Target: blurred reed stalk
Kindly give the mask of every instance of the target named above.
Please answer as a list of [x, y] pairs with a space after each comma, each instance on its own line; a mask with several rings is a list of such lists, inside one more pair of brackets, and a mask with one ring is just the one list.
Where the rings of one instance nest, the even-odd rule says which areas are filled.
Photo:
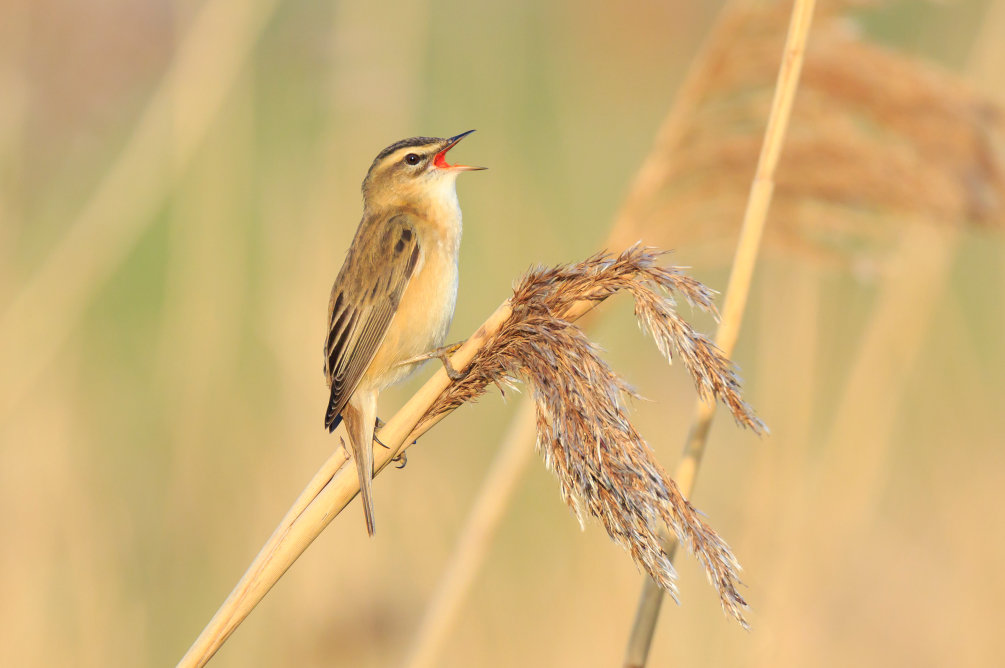
[[[302, 287], [329, 283], [339, 266], [333, 266], [333, 248], [347, 247], [355, 228], [350, 225], [333, 225], [334, 213], [359, 200], [359, 184], [345, 177], [346, 158], [371, 153], [373, 136], [390, 128], [415, 127], [417, 108], [415, 102], [425, 60], [409, 56], [416, 44], [427, 44], [430, 21], [428, 2], [417, 0], [401, 5], [334, 3], [327, 30], [331, 36], [326, 40], [327, 79], [321, 81], [325, 96], [325, 122], [317, 143], [316, 164], [309, 169], [312, 177], [302, 192], [272, 192], [266, 206], [288, 211], [291, 196], [302, 201], [300, 234], [289, 234], [287, 214], [264, 216], [266, 246], [275, 251], [262, 258], [268, 262], [268, 341], [271, 354], [277, 359], [286, 390], [279, 395], [290, 421], [282, 429], [287, 436], [300, 427], [316, 434], [315, 425], [305, 424], [299, 408], [317, 401], [317, 379], [304, 376], [304, 349], [313, 349], [317, 332], [304, 326], [303, 313], [316, 312], [319, 301], [327, 298]], [[374, 89], [375, 81], [394, 82]], [[357, 57], [359, 53], [370, 53], [364, 63]]]
[[892, 434], [905, 381], [917, 360], [923, 344], [930, 331], [931, 320], [946, 289], [957, 247], [958, 234], [952, 229], [939, 229], [927, 224], [917, 224], [911, 234], [905, 234], [884, 275], [855, 359], [844, 386], [813, 478], [817, 484], [810, 483], [814, 497], [837, 493], [845, 500], [840, 509], [828, 517], [830, 535], [845, 536], [859, 523], [881, 490], [892, 443]]
[[23, 224], [22, 182], [25, 153], [25, 134], [30, 86], [24, 67], [26, 58], [29, 29], [28, 3], [24, 0], [6, 2], [0, 24], [0, 90], [4, 91], [3, 101], [0, 105], [0, 221], [4, 223], [0, 227], [0, 299], [6, 300], [14, 265], [14, 237]]
[[454, 625], [459, 609], [485, 560], [497, 529], [508, 508], [515, 487], [531, 458], [536, 427], [534, 404], [529, 397], [519, 402], [514, 416], [468, 514], [421, 621], [403, 665], [416, 668], [434, 665], [439, 651]]
[[[798, 86], [815, 4], [815, 0], [796, 0], [793, 6], [787, 37], [757, 169], [745, 212], [726, 293], [721, 321], [717, 330], [716, 343], [727, 355], [731, 355], [737, 341], [770, 204], [774, 188], [774, 179]], [[625, 666], [644, 666], [647, 660], [664, 592], [655, 581], [646, 578], [626, 651]], [[696, 405], [695, 415], [675, 477], [684, 495], [691, 496], [704, 453], [707, 438], [715, 412], [715, 405], [701, 398]], [[676, 541], [670, 540], [665, 547], [671, 559], [676, 555]]]
[[[870, 509], [875, 507], [887, 477], [894, 442], [893, 435], [898, 408], [911, 371], [915, 367], [939, 305], [948, 287], [960, 236], [957, 226], [935, 226], [931, 217], [921, 215], [901, 222], [903, 229], [882, 274], [879, 290], [863, 333], [858, 352], [838, 400], [830, 428], [823, 440], [822, 454], [805, 483], [807, 500], [786, 527], [779, 541], [801, 540], [803, 556], [818, 564], [814, 578], [829, 578], [827, 555], [835, 544], [854, 545]], [[966, 67], [969, 76], [990, 91], [1001, 79], [999, 65], [1005, 49], [998, 36], [1005, 23], [1005, 2], [991, 3]], [[1001, 123], [1003, 112], [990, 106], [983, 112], [991, 121], [984, 134], [991, 147], [979, 164], [988, 172], [980, 176], [1000, 190], [1005, 174], [1002, 144], [995, 142], [995, 123]], [[794, 620], [802, 608], [801, 578], [775, 577], [782, 590], [773, 594], [777, 600], [790, 602], [779, 612]], [[995, 197], [996, 205], [977, 210], [976, 220], [956, 219], [954, 223], [990, 223], [999, 229], [1003, 224], [1002, 201]], [[843, 503], [830, 509], [826, 531], [813, 530], [813, 512], [828, 498], [841, 498]], [[788, 558], [780, 558], [774, 567], [778, 573], [795, 572], [791, 552]], [[764, 665], [777, 665], [778, 655], [764, 655]], [[979, 193], [977, 185], [967, 184]]]
[[[582, 521], [584, 511], [601, 521], [611, 538], [629, 551], [637, 564], [675, 595], [675, 572], [660, 544], [660, 532], [668, 525], [691, 549], [718, 591], [724, 609], [744, 625], [745, 603], [738, 593], [738, 564], [726, 545], [679, 492], [628, 419], [621, 396], [632, 391], [599, 357], [590, 340], [572, 323], [605, 299], [623, 290], [634, 296], [637, 318], [665, 357], [677, 356], [692, 375], [700, 396], [721, 399], [740, 424], [760, 432], [762, 425], [740, 398], [738, 382], [729, 359], [674, 311], [673, 292], [695, 307], [715, 313], [710, 291], [675, 268], [658, 266], [659, 254], [636, 246], [617, 256], [596, 256], [577, 264], [533, 271], [521, 281], [510, 298], [451, 356], [451, 365], [465, 371], [462, 380], [451, 383], [442, 367], [379, 432], [378, 438], [389, 447], [375, 450], [376, 474], [426, 431], [461, 404], [479, 398], [490, 384], [511, 385], [519, 378], [531, 387], [536, 403], [538, 449], [558, 479], [564, 499]], [[178, 665], [204, 665], [294, 561], [358, 492], [358, 479], [342, 445], [332, 455], [291, 508], [230, 595]]]
[[[791, 490], [792, 495], [805, 500], [790, 511], [788, 521], [779, 528], [778, 544], [799, 544], [799, 550], [781, 551], [766, 578], [777, 584], [771, 598], [784, 604], [775, 614], [794, 621], [807, 602], [809, 582], [800, 573], [796, 561], [814, 563], [813, 582], [833, 576], [829, 569], [839, 567], [830, 556], [836, 547], [853, 545], [884, 488], [895, 440], [893, 434], [906, 382], [931, 329], [931, 320], [946, 288], [957, 248], [957, 233], [951, 229], [939, 229], [927, 223], [917, 223], [903, 239], [887, 263], [852, 366], [842, 388], [827, 433], [822, 437], [819, 457], [813, 462], [804, 456], [803, 488]], [[826, 523], [820, 526], [818, 508], [828, 507]], [[777, 657], [766, 656], [765, 663], [775, 665]], [[841, 498], [841, 504], [825, 503], [827, 499]]]
[[[248, 244], [238, 242], [242, 233], [238, 226], [252, 206], [246, 195], [253, 191], [254, 137], [254, 85], [252, 76], [239, 77], [221, 110], [221, 120], [205, 140], [198, 159], [191, 166], [188, 177], [179, 180], [172, 202], [173, 215], [168, 219], [169, 231], [163, 316], [152, 351], [157, 361], [156, 373], [172, 418], [165, 429], [171, 444], [171, 461], [163, 475], [172, 490], [165, 496], [179, 505], [196, 502], [191, 492], [211, 467], [207, 466], [207, 451], [212, 451], [214, 437], [206, 433], [214, 414], [220, 412], [220, 402], [213, 399], [223, 394], [225, 379], [232, 378], [239, 365], [238, 348], [228, 343], [238, 339], [249, 269]], [[199, 515], [197, 508], [168, 506], [165, 513], [179, 520]]]
[[4, 381], [0, 386], [0, 422], [6, 418], [70, 337], [96, 290], [121, 263], [154, 218], [157, 208], [187, 169], [248, 60], [257, 39], [277, 8], [278, 0], [210, 0], [201, 6], [181, 42], [167, 72], [141, 115], [125, 147], [101, 179], [93, 195], [33, 275], [0, 314], [0, 368], [4, 369]]

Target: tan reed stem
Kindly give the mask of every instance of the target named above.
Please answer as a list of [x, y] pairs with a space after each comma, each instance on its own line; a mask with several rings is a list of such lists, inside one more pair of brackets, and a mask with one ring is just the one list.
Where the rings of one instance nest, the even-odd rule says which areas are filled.
[[[491, 466], [474, 504], [475, 509], [489, 506], [500, 509], [494, 513], [472, 511], [456, 542], [411, 645], [407, 666], [415, 668], [432, 664], [451, 628], [455, 625], [461, 605], [483, 564], [491, 541], [530, 458], [535, 432], [526, 416], [532, 413], [532, 399], [525, 397], [498, 455]], [[659, 189], [675, 155], [673, 148], [679, 143], [688, 114], [705, 92], [710, 79], [707, 73], [714, 69], [714, 59], [723, 53], [713, 47], [726, 41], [742, 23], [750, 2], [746, 0], [734, 0], [721, 9], [673, 99], [673, 104], [660, 126], [652, 147], [636, 173], [604, 247], [616, 250], [627, 248], [641, 237], [637, 226], [644, 215], [644, 207]], [[521, 465], [517, 466], [503, 452], [521, 453]]]
[[[340, 428], [335, 433], [343, 443], [325, 463], [294, 503], [228, 597], [178, 664], [179, 667], [202, 666], [209, 660], [270, 589], [321, 532], [358, 493], [359, 485], [354, 467], [345, 465], [348, 459], [344, 446], [344, 431]], [[445, 412], [429, 419], [422, 419], [451, 382], [441, 367], [379, 431], [377, 436], [388, 448], [375, 448], [374, 453], [375, 475], [430, 428], [449, 413]], [[506, 300], [450, 358], [453, 368], [464, 369], [512, 313], [510, 302]], [[571, 323], [599, 304], [594, 299], [573, 302], [561, 317]]]
[[520, 402], [518, 408], [463, 527], [432, 598], [426, 609], [404, 665], [409, 668], [423, 668], [434, 665], [437, 654], [455, 621], [459, 610], [485, 558], [497, 529], [511, 500], [514, 489], [531, 459], [534, 450], [533, 443], [536, 431], [536, 415], [533, 400], [526, 398]]
[[[40, 267], [0, 314], [0, 368], [5, 372], [0, 388], [0, 422], [5, 418], [70, 337], [96, 287], [106, 280], [141, 236], [170, 187], [187, 168], [243, 68], [256, 41], [277, 6], [277, 0], [209, 0], [199, 10], [161, 82], [141, 116], [123, 151], [104, 175], [93, 195]], [[174, 164], [164, 165], [164, 156], [170, 153]]]
[[[734, 349], [746, 304], [774, 186], [774, 175], [781, 152], [800, 75], [816, 0], [796, 0], [794, 4], [781, 65], [756, 172], [744, 215], [716, 338], [717, 345], [729, 357]], [[685, 497], [691, 497], [715, 410], [715, 404], [699, 398], [696, 406], [694, 419], [674, 478]], [[646, 578], [625, 655], [625, 666], [645, 666], [661, 606], [652, 599], [661, 599], [662, 592], [652, 579]], [[676, 553], [676, 540], [668, 541], [668, 554]]]

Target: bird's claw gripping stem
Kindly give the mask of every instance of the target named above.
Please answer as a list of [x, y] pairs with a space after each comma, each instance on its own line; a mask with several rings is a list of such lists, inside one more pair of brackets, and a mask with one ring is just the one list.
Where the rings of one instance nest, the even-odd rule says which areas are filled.
[[454, 381], [458, 381], [464, 378], [465, 373], [456, 370], [450, 362], [449, 355], [453, 354], [462, 345], [458, 343], [452, 345], [439, 348], [433, 351], [436, 357], [440, 359], [449, 378]]
[[386, 449], [391, 449], [387, 445], [382, 442], [377, 436], [376, 432], [380, 429], [386, 424], [383, 420], [378, 417], [375, 417], [375, 426], [374, 430], [373, 439], [378, 444]]

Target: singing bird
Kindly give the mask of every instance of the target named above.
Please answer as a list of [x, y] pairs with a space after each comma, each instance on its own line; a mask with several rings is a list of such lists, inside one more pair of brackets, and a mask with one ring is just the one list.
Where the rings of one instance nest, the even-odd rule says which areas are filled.
[[426, 359], [442, 355], [441, 349], [453, 315], [458, 284], [458, 259], [463, 221], [456, 193], [456, 179], [461, 172], [485, 168], [447, 163], [446, 153], [472, 130], [449, 138], [414, 137], [390, 145], [376, 156], [362, 184], [364, 214], [334, 285], [329, 302], [329, 327], [324, 349], [324, 370], [331, 393], [324, 424], [332, 433], [344, 418], [360, 485], [368, 534], [375, 533], [372, 501], [373, 447], [378, 392], [411, 376]]

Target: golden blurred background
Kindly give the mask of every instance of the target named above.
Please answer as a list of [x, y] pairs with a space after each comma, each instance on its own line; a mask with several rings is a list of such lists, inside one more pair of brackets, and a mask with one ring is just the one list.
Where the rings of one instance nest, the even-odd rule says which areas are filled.
[[[716, 289], [724, 287], [782, 47], [790, 3], [599, 2], [312, 2], [292, 0], [4, 0], [0, 5], [0, 506], [0, 664], [12, 666], [161, 666], [177, 662], [334, 444], [321, 425], [327, 398], [320, 362], [328, 293], [361, 212], [359, 184], [375, 153], [398, 138], [479, 130], [456, 150], [457, 160], [491, 167], [458, 185], [466, 225], [453, 341], [465, 337], [494, 309], [527, 266], [579, 260], [604, 247], [642, 240], [676, 250], [671, 258]], [[1004, 1], [957, 0], [950, 2], [826, 3], [819, 7], [748, 314], [736, 354], [749, 400], [773, 432], [761, 440], [719, 416], [694, 501], [741, 559], [752, 614], [749, 634], [723, 615], [699, 567], [684, 554], [678, 559], [682, 604], [664, 606], [650, 665], [721, 666], [994, 665], [1001, 661], [1005, 485], [1005, 242]], [[492, 394], [448, 418], [411, 451], [408, 466], [375, 479], [378, 536], [368, 540], [357, 501], [306, 552], [212, 661], [217, 666], [382, 666], [400, 664], [519, 399]], [[487, 559], [436, 666], [619, 665], [642, 581], [631, 560], [594, 523], [581, 531], [538, 458], [520, 483]], [[632, 405], [637, 425], [670, 471], [687, 430], [695, 393], [682, 367], [667, 368], [620, 300], [592, 330], [613, 365], [649, 399]], [[621, 204], [646, 159], [659, 177], [626, 210]], [[381, 412], [390, 416], [419, 381], [383, 394]]]

